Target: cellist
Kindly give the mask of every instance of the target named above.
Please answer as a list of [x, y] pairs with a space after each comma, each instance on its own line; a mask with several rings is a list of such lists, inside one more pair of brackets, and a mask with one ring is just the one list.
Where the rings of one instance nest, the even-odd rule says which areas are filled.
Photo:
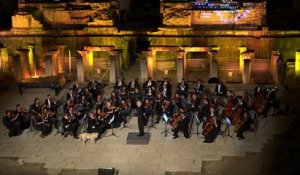
[[188, 120], [187, 116], [186, 111], [184, 108], [180, 108], [178, 112], [178, 113], [175, 114], [171, 121], [171, 124], [173, 128], [172, 130], [173, 132], [173, 139], [175, 139], [179, 137], [178, 134], [181, 130], [183, 132], [184, 136], [186, 139], [190, 138], [188, 130]]
[[204, 143], [212, 143], [218, 135], [218, 134], [220, 130], [220, 121], [217, 121], [216, 115], [215, 113], [215, 109], [214, 107], [210, 107], [210, 116], [208, 116], [204, 122], [202, 127], [203, 129], [203, 133], [202, 133], [204, 137]]

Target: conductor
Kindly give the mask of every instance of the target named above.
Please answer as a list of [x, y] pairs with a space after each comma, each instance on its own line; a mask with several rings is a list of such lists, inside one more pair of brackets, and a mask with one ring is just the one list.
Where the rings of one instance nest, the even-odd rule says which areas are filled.
[[142, 102], [141, 100], [137, 100], [136, 105], [137, 105], [136, 114], [138, 118], [138, 124], [139, 134], [136, 136], [140, 137], [144, 136], [144, 127], [146, 124], [146, 120], [145, 109], [143, 105], [142, 106]]

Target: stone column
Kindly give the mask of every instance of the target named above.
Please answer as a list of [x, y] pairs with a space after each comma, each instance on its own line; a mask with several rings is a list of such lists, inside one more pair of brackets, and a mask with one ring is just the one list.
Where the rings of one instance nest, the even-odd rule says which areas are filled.
[[[247, 50], [246, 52], [241, 53], [241, 57], [244, 63], [245, 58], [246, 59], [250, 59], [250, 60], [255, 58], [255, 52], [251, 50]], [[242, 77], [244, 77], [243, 73], [244, 74], [245, 73], [244, 69], [245, 69], [244, 65], [246, 64], [243, 64], [242, 69], [239, 71], [242, 73]], [[252, 74], [248, 75], [251, 76], [251, 75]], [[251, 77], [250, 78], [251, 80]]]
[[52, 71], [51, 75], [56, 76], [58, 75], [58, 57], [59, 51], [55, 49], [48, 51], [45, 56], [45, 60], [50, 58], [51, 56], [51, 67]]
[[154, 61], [151, 56], [152, 56], [151, 53], [151, 51], [142, 51], [142, 58], [145, 58], [147, 61], [147, 69], [148, 75], [149, 77], [153, 77], [154, 75], [154, 71], [153, 73], [154, 69]]
[[296, 51], [295, 56], [295, 74], [298, 76], [300, 76], [300, 51]]
[[110, 83], [114, 83], [116, 82], [117, 74], [116, 62], [117, 58], [116, 55], [110, 55], [109, 59], [110, 63], [110, 80], [109, 78]]
[[115, 50], [110, 52], [111, 56], [113, 56], [117, 59], [115, 60], [116, 62], [116, 77], [120, 77], [121, 75], [121, 68], [122, 54], [122, 50], [118, 49]]
[[151, 49], [150, 53], [151, 51], [151, 57], [153, 61], [153, 70], [157, 70], [157, 63], [156, 60], [157, 62], [156, 55], [156, 51], [154, 50], [153, 52]]
[[279, 83], [278, 69], [278, 65], [279, 53], [278, 51], [272, 51], [271, 66], [271, 74], [273, 78], [274, 83], [277, 84]]
[[78, 57], [76, 58], [77, 70], [77, 80], [80, 82], [84, 82], [85, 80], [85, 75], [84, 66], [83, 59], [82, 57]]
[[210, 73], [209, 77], [211, 78], [212, 77], [218, 77], [218, 65], [216, 56], [218, 51], [217, 50], [213, 50], [207, 53], [210, 55]]
[[181, 82], [182, 79], [184, 79], [185, 71], [184, 72], [185, 68], [185, 64], [184, 66], [185, 60], [185, 51], [181, 50], [182, 51], [178, 51], [177, 56], [177, 67], [176, 71], [177, 75], [177, 82]]
[[19, 55], [15, 55], [11, 58], [13, 59], [13, 64], [14, 80], [16, 81], [20, 81], [23, 77], [22, 73], [22, 69], [21, 64], [20, 57]]
[[140, 77], [139, 75], [140, 79], [140, 83], [142, 83], [146, 81], [148, 77], [147, 64], [147, 59], [145, 58], [140, 58], [140, 71], [139, 69], [140, 73]]
[[[16, 51], [19, 56], [20, 60], [20, 63], [22, 68], [21, 72], [22, 70], [22, 78], [29, 78], [30, 76], [29, 67], [28, 54], [29, 50], [27, 49], [19, 49]], [[32, 77], [34, 75], [33, 73]]]
[[1, 48], [0, 49], [0, 58], [1, 56], [0, 64], [0, 68], [1, 68], [3, 72], [8, 72], [8, 53], [7, 48], [3, 48], [5, 47]]
[[251, 71], [251, 59], [244, 59], [244, 63], [243, 78], [243, 84], [248, 84], [250, 83]]
[[29, 69], [31, 76], [32, 76], [36, 74], [36, 61], [34, 55], [34, 47], [33, 45], [29, 45], [28, 48], [29, 52], [28, 50], [28, 55]]
[[240, 47], [239, 48], [240, 53], [239, 58], [239, 65], [240, 73], [242, 73], [243, 72], [244, 60], [243, 61], [244, 57], [243, 59], [242, 54], [243, 53], [247, 51], [247, 47], [243, 46], [242, 46]]
[[52, 56], [50, 55], [45, 55], [45, 72], [46, 76], [52, 76], [53, 75], [52, 64]]
[[77, 52], [81, 55], [82, 58], [83, 68], [85, 79], [86, 80], [90, 79], [89, 78], [89, 68], [88, 55], [88, 51], [84, 50], [81, 50]]
[[58, 56], [58, 73], [61, 74], [65, 72], [65, 51], [66, 45], [57, 45], [57, 50], [59, 51]]

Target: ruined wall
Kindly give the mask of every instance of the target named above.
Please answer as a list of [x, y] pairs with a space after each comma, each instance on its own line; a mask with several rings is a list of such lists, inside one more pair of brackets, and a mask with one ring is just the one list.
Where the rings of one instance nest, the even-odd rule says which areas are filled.
[[15, 28], [22, 29], [43, 28], [43, 25], [38, 20], [34, 18], [32, 14], [25, 12], [18, 12], [16, 15], [12, 16], [12, 27]]
[[161, 10], [163, 17], [163, 25], [166, 26], [191, 26], [191, 20], [190, 16], [191, 14], [189, 10], [190, 7], [188, 3], [161, 3]]

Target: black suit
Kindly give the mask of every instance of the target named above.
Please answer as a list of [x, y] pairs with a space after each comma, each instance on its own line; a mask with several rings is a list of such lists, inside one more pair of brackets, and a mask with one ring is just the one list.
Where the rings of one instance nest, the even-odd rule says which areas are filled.
[[[226, 87], [222, 84], [217, 85], [219, 84], [216, 84], [215, 89], [216, 96], [217, 95], [222, 96], [226, 96]], [[220, 86], [220, 89], [219, 87]]]
[[128, 88], [129, 91], [134, 91], [135, 88], [139, 88], [139, 85], [137, 81], [134, 81], [134, 85], [133, 86], [133, 81], [131, 81], [130, 83], [129, 81]]
[[201, 83], [199, 87], [198, 85], [199, 84], [195, 85], [194, 90], [197, 95], [201, 94], [204, 88], [204, 87]]
[[142, 106], [141, 106], [137, 108], [136, 113], [136, 114], [138, 118], [138, 125], [139, 133], [140, 135], [144, 135], [144, 127], [146, 124], [146, 117], [145, 112], [146, 112], [144, 107]]

